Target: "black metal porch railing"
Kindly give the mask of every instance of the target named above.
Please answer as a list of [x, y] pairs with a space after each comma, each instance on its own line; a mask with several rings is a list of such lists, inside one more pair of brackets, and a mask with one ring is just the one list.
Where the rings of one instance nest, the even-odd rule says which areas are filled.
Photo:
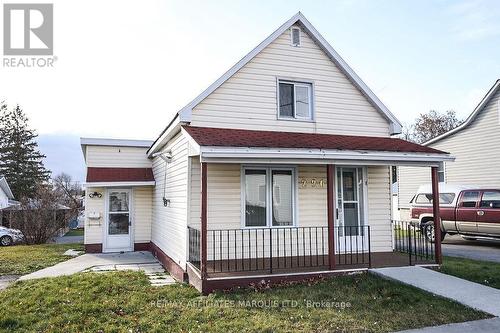
[[200, 230], [190, 227], [188, 227], [188, 242], [189, 246], [188, 251], [188, 261], [192, 264], [199, 269], [200, 269], [200, 264], [201, 260], [200, 253], [200, 239], [201, 241], [200, 234]]
[[425, 230], [422, 229], [420, 225], [415, 225], [407, 221], [392, 220], [393, 238], [394, 244], [393, 242], [394, 251], [408, 254], [409, 265], [432, 261], [435, 259], [434, 250], [434, 244], [425, 237]]
[[[312, 226], [310, 227], [288, 227], [266, 228], [232, 229], [207, 230], [207, 273], [217, 273], [255, 271], [266, 273], [284, 272], [291, 269], [302, 270], [318, 269], [323, 270], [329, 270], [328, 241], [328, 226]], [[335, 257], [336, 265], [341, 266], [353, 266], [366, 267], [371, 265], [370, 226], [345, 226], [343, 227], [336, 227], [334, 232], [336, 253]], [[189, 259], [192, 264], [199, 268], [200, 258], [200, 231], [189, 227]]]

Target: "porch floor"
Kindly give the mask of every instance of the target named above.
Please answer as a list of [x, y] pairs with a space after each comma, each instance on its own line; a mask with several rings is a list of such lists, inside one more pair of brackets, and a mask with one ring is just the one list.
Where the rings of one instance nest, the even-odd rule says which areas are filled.
[[[307, 257], [299, 256], [291, 257], [273, 258], [272, 267], [269, 258], [227, 260], [207, 261], [207, 270], [208, 278], [243, 277], [248, 277], [262, 275], [274, 275], [296, 273], [312, 273], [317, 272], [330, 271], [328, 264], [328, 256], [317, 256]], [[371, 254], [371, 268], [395, 267], [406, 266], [410, 265], [409, 255], [407, 253], [395, 252], [376, 252]], [[364, 269], [369, 267], [369, 261], [368, 254], [358, 254], [354, 253], [345, 255], [341, 254], [336, 254], [336, 268], [332, 271]], [[434, 264], [435, 260], [431, 257], [417, 257], [413, 256], [411, 260], [411, 265], [415, 265]], [[196, 268], [200, 267], [196, 263], [192, 263]]]

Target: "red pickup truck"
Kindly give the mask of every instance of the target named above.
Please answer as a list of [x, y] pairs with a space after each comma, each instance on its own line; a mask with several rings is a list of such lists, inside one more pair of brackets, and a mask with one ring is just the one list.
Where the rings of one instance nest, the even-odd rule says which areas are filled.
[[[446, 185], [440, 184], [440, 206], [441, 228], [441, 237], [443, 240], [446, 234], [459, 234], [465, 239], [471, 240], [479, 238], [493, 238], [500, 239], [500, 190], [475, 187], [458, 186]], [[434, 224], [432, 204], [432, 197], [430, 186], [422, 186], [410, 202], [411, 206], [410, 214], [412, 223], [420, 226], [421, 230], [429, 241], [434, 241]]]

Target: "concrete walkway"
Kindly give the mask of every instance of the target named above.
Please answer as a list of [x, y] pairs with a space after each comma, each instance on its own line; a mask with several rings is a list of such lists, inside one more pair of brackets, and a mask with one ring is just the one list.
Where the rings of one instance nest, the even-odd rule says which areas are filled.
[[68, 244], [72, 243], [79, 244], [83, 244], [84, 240], [84, 236], [60, 236], [62, 237], [58, 237], [54, 240], [56, 244]]
[[415, 266], [409, 267], [397, 267], [373, 269], [368, 271], [372, 273], [387, 279], [398, 281], [405, 284], [414, 286], [429, 292], [455, 301], [470, 307], [496, 316], [500, 316], [500, 290], [472, 282], [424, 268]]
[[418, 329], [407, 330], [398, 332], [399, 333], [462, 333], [467, 332], [494, 333], [498, 333], [500, 330], [500, 318], [494, 318], [490, 319], [480, 320], [460, 323], [450, 324], [439, 326], [429, 327]]
[[20, 276], [16, 275], [6, 275], [4, 276], [0, 276], [0, 291], [7, 288], [10, 284], [14, 283], [18, 278]]
[[150, 263], [160, 264], [157, 260], [150, 252], [144, 251], [140, 251], [138, 252], [115, 253], [109, 254], [85, 254], [80, 256], [57, 264], [29, 274], [20, 277], [19, 280], [26, 280], [50, 277], [55, 277], [65, 275], [69, 275], [84, 271], [92, 267], [97, 266], [127, 265], [134, 264], [152, 264]]

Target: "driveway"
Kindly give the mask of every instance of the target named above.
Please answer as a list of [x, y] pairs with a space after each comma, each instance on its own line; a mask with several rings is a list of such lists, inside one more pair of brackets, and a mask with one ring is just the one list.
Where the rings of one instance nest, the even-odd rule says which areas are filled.
[[84, 236], [61, 236], [54, 239], [55, 243], [60, 244], [67, 244], [74, 243], [83, 244], [84, 240]]
[[481, 240], [469, 241], [463, 239], [457, 235], [447, 235], [442, 243], [442, 249], [443, 255], [448, 256], [467, 258], [476, 260], [491, 261], [500, 263], [500, 241]]

